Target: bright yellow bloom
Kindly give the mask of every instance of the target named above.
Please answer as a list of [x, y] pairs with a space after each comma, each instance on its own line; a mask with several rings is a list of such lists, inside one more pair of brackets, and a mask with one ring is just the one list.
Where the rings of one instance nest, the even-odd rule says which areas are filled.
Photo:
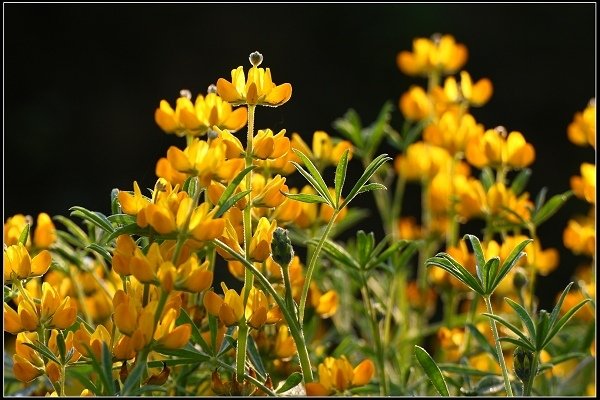
[[452, 155], [464, 151], [468, 142], [483, 135], [483, 126], [477, 123], [471, 114], [467, 114], [460, 116], [452, 112], [445, 112], [437, 122], [427, 126], [423, 133], [423, 140], [428, 143], [444, 148]]
[[204, 135], [210, 129], [214, 126], [231, 130], [236, 131], [242, 128], [247, 123], [247, 112], [245, 108], [239, 108], [233, 112], [231, 105], [222, 99], [214, 93], [208, 93], [206, 96], [198, 95], [195, 104], [192, 104], [191, 97], [187, 97], [188, 92], [177, 99], [174, 111], [166, 100], [161, 100], [160, 107], [155, 110], [155, 122], [167, 133], [174, 133], [179, 136], [191, 135], [196, 136]]
[[77, 315], [77, 306], [75, 301], [68, 296], [63, 299], [57, 291], [49, 283], [44, 282], [42, 286], [42, 294], [40, 320], [43, 325], [49, 328], [54, 327], [61, 329], [67, 329], [75, 322]]
[[[486, 197], [486, 203], [483, 207], [484, 213], [488, 214], [501, 216], [507, 220], [516, 223], [521, 222], [520, 218], [526, 221], [530, 221], [531, 210], [533, 206], [532, 202], [529, 199], [529, 194], [525, 192], [518, 197], [514, 193], [511, 189], [506, 187], [503, 183], [499, 182], [492, 185], [492, 186], [488, 191]], [[506, 211], [508, 210], [513, 212]]]
[[217, 84], [217, 93], [226, 101], [234, 105], [246, 104], [251, 105], [279, 106], [285, 103], [290, 99], [292, 92], [292, 87], [288, 82], [277, 86], [272, 81], [270, 68], [258, 68], [262, 60], [262, 55], [260, 55], [260, 61], [251, 57], [258, 53], [254, 53], [250, 55], [253, 66], [248, 72], [248, 79], [246, 80], [243, 67], [241, 66], [231, 71], [231, 82], [219, 77]]
[[426, 76], [432, 73], [450, 74], [455, 72], [465, 64], [468, 54], [467, 49], [464, 45], [456, 43], [454, 38], [450, 35], [435, 35], [432, 39], [426, 38], [418, 38], [413, 41], [413, 52], [403, 51], [398, 54], [397, 59], [398, 66], [403, 73], [412, 76]]
[[283, 193], [287, 193], [289, 189], [287, 185], [285, 185], [286, 178], [279, 175], [277, 175], [272, 179], [271, 179], [253, 199], [252, 206], [257, 207], [274, 208], [282, 204], [287, 199]]
[[3, 248], [4, 250], [4, 255], [3, 259], [4, 263], [4, 282], [6, 283], [11, 281], [14, 279], [25, 279], [38, 276], [45, 274], [49, 267], [51, 262], [51, 255], [46, 249], [38, 253], [32, 260], [27, 249], [20, 243]]
[[432, 102], [423, 88], [419, 86], [411, 86], [411, 88], [401, 96], [399, 103], [399, 107], [404, 117], [409, 120], [418, 121], [431, 117], [433, 113], [433, 109]]
[[[352, 159], [353, 149], [352, 143], [346, 140], [334, 140], [324, 131], [315, 131], [313, 135], [312, 144], [312, 151], [297, 133], [292, 134], [291, 148], [299, 150], [315, 163], [318, 168], [322, 169], [330, 165], [336, 165], [345, 151], [349, 150], [348, 160]], [[301, 162], [298, 158], [291, 160]]]
[[291, 359], [296, 353], [296, 347], [293, 338], [289, 333], [288, 327], [284, 325], [280, 325], [278, 329], [277, 334], [275, 341], [274, 352], [277, 357], [278, 358], [285, 361]]
[[469, 142], [466, 149], [466, 157], [469, 162], [478, 168], [482, 168], [486, 166], [496, 167], [507, 166], [517, 169], [524, 168], [530, 165], [535, 160], [535, 151], [532, 145], [526, 142], [523, 136], [520, 132], [514, 131], [507, 135], [503, 128], [497, 128], [495, 129], [487, 130], [481, 138], [477, 138]]
[[374, 365], [372, 361], [367, 358], [354, 368], [343, 355], [338, 359], [329, 356], [318, 366], [319, 376], [319, 382], [314, 382], [306, 384], [306, 391], [308, 396], [323, 396], [338, 392], [342, 393], [351, 387], [362, 386], [370, 382], [374, 374]]
[[154, 283], [158, 280], [156, 274], [161, 264], [165, 261], [160, 251], [158, 243], [154, 242], [150, 247], [147, 254], [143, 254], [142, 250], [138, 248], [135, 249], [135, 253], [130, 262], [130, 269], [132, 274], [134, 275], [136, 279], [143, 283]]
[[[26, 224], [32, 225], [31, 216], [25, 216], [21, 214], [17, 214], [7, 219], [4, 225], [4, 244], [8, 246], [16, 245], [17, 244], [21, 234], [25, 228]], [[31, 235], [28, 235], [27, 243], [25, 245], [29, 248], [31, 241]]]
[[208, 313], [214, 316], [218, 316], [221, 321], [227, 326], [237, 325], [239, 321], [244, 315], [243, 299], [234, 289], [227, 289], [226, 283], [222, 283], [222, 288], [225, 295], [224, 299], [217, 295], [212, 290], [206, 293], [203, 301]]
[[568, 137], [570, 141], [577, 145], [582, 146], [589, 144], [595, 148], [596, 142], [596, 108], [595, 99], [593, 99], [584, 110], [585, 111], [576, 113], [573, 121], [568, 127]]
[[581, 176], [573, 176], [570, 181], [572, 190], [576, 196], [583, 199], [592, 204], [595, 204], [596, 176], [596, 167], [594, 164], [586, 163], [582, 163], [580, 168]]
[[413, 180], [430, 179], [436, 175], [439, 171], [448, 166], [451, 159], [450, 154], [445, 149], [422, 142], [417, 142], [408, 146], [404, 155], [400, 155], [396, 157], [394, 164], [395, 169], [397, 173], [407, 180]]
[[448, 101], [455, 103], [460, 103], [464, 102], [477, 107], [484, 105], [488, 101], [492, 94], [493, 88], [491, 81], [485, 77], [474, 84], [473, 83], [469, 74], [465, 71], [461, 71], [460, 76], [460, 84], [457, 84], [456, 79], [452, 76], [447, 78], [444, 84], [444, 92]]
[[199, 264], [198, 258], [195, 253], [177, 268], [177, 279], [175, 283], [175, 289], [198, 293], [207, 289], [211, 286], [213, 279], [213, 274], [209, 269], [209, 262], [208, 260], [201, 264]]
[[35, 246], [39, 248], [47, 248], [51, 246], [57, 239], [56, 229], [49, 215], [45, 213], [41, 213], [38, 215], [36, 227], [34, 233], [34, 237], [33, 241]]
[[263, 262], [271, 255], [271, 244], [273, 233], [277, 226], [275, 219], [270, 224], [267, 218], [261, 217], [249, 245], [249, 254], [251, 259], [258, 262]]
[[40, 367], [33, 365], [30, 361], [23, 357], [17, 354], [13, 355], [13, 372], [16, 378], [23, 382], [29, 382], [41, 375], [44, 374], [44, 369]]
[[438, 333], [437, 337], [441, 347], [445, 353], [445, 359], [450, 362], [454, 362], [458, 360], [461, 355], [460, 348], [464, 339], [464, 329], [458, 328], [449, 329], [445, 327], [441, 327]]
[[142, 195], [139, 186], [135, 180], [134, 183], [134, 195], [124, 191], [119, 191], [117, 196], [122, 209], [125, 214], [132, 215], [137, 215], [139, 212], [150, 204], [150, 200]]
[[311, 282], [310, 291], [310, 299], [311, 303], [318, 315], [322, 318], [328, 318], [334, 315], [337, 311], [339, 304], [339, 298], [337, 292], [334, 290], [330, 290], [323, 294], [315, 282]]
[[576, 254], [584, 254], [592, 257], [595, 253], [595, 222], [593, 218], [576, 220], [576, 219], [569, 220], [568, 224], [563, 233], [563, 241], [565, 246]]
[[208, 186], [212, 177], [218, 175], [219, 170], [225, 159], [226, 147], [222, 140], [218, 139], [214, 139], [209, 142], [197, 139], [194, 139], [183, 151], [172, 145], [167, 152], [167, 158], [173, 168], [177, 171], [188, 174], [198, 176], [203, 187]]
[[161, 157], [158, 161], [155, 168], [155, 173], [158, 178], [163, 178], [173, 185], [183, 185], [187, 177], [188, 176], [184, 173], [179, 172], [172, 167], [169, 161], [166, 157]]
[[187, 344], [191, 336], [191, 324], [186, 324], [175, 326], [178, 313], [176, 309], [170, 308], [165, 314], [158, 324], [153, 338], [158, 341], [158, 343], [164, 347], [171, 349], [180, 348]]
[[131, 258], [134, 256], [135, 250], [137, 247], [131, 236], [127, 235], [119, 235], [116, 240], [116, 246], [113, 252], [112, 263], [112, 267], [114, 271], [121, 275], [127, 276], [131, 274], [130, 265]]

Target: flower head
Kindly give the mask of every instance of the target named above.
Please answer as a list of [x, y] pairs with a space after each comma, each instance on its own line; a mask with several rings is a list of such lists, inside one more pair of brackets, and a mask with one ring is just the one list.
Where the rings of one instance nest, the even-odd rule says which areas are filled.
[[438, 72], [444, 74], [450, 74], [455, 72], [465, 64], [468, 54], [467, 49], [464, 45], [456, 43], [454, 37], [450, 35], [434, 35], [431, 39], [427, 38], [418, 38], [413, 41], [413, 52], [404, 51], [400, 52], [397, 57], [397, 62], [398, 66], [403, 73], [412, 76], [426, 76], [433, 72]]

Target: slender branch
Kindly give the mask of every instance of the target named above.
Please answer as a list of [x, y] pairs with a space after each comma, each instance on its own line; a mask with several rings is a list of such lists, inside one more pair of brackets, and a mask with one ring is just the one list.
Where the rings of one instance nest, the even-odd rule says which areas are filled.
[[[496, 346], [496, 350], [498, 357], [504, 380], [505, 389], [508, 397], [513, 397], [513, 394], [507, 369], [499, 338], [498, 332], [495, 320], [489, 319]], [[484, 299], [488, 313], [493, 315], [493, 311], [489, 295], [488, 297], [484, 297]]]

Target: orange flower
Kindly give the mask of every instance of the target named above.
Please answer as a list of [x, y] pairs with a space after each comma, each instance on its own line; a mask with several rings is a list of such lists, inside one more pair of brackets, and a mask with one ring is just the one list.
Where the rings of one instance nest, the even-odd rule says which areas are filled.
[[426, 76], [431, 73], [438, 72], [444, 74], [454, 73], [465, 64], [468, 54], [467, 49], [464, 45], [456, 43], [454, 38], [450, 35], [434, 35], [431, 39], [427, 38], [418, 38], [413, 41], [413, 52], [403, 51], [398, 54], [397, 59], [398, 66], [403, 73], [412, 76]]

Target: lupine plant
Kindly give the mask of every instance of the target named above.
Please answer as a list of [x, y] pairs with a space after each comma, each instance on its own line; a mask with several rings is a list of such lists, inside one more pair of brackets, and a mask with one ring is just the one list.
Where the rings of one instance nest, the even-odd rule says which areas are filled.
[[[394, 129], [392, 103], [385, 103], [377, 119], [366, 127], [354, 109], [332, 123], [340, 138], [318, 130], [311, 136], [255, 126], [255, 113], [293, 104], [291, 83], [275, 84], [270, 68], [262, 68], [263, 56], [257, 51], [249, 55], [250, 69], [240, 66], [193, 99], [191, 91], [183, 89], [173, 105], [162, 99], [153, 116], [159, 128], [183, 142], [170, 147], [156, 165], [157, 182], [145, 191], [134, 181], [131, 187], [114, 189], [107, 198], [108, 214], [77, 205], [70, 208], [70, 215], [11, 216], [4, 224], [4, 395], [52, 396], [373, 395], [389, 396], [468, 395], [595, 395], [595, 214], [570, 220], [564, 232], [565, 247], [591, 260], [559, 295], [551, 312], [537, 309], [536, 278], [550, 274], [559, 264], [557, 249], [543, 249], [537, 229], [574, 195], [595, 206], [595, 165], [586, 162], [571, 183], [572, 190], [546, 198], [546, 189], [534, 196], [525, 190], [537, 152], [522, 133], [501, 127], [487, 129], [475, 120], [469, 109], [483, 106], [494, 93], [490, 79], [474, 80], [464, 68], [468, 50], [448, 34], [413, 40], [413, 49], [400, 52], [396, 61], [403, 74], [427, 79], [426, 87], [415, 85], [400, 97], [401, 129]], [[593, 100], [568, 128], [568, 138], [577, 145], [595, 147], [595, 104]], [[403, 213], [406, 191], [420, 190], [420, 215]], [[375, 206], [371, 211], [353, 207], [356, 196], [374, 196]], [[379, 218], [384, 236], [368, 229]], [[380, 154], [383, 147], [394, 148], [395, 155]], [[467, 232], [473, 220], [483, 228]]]

